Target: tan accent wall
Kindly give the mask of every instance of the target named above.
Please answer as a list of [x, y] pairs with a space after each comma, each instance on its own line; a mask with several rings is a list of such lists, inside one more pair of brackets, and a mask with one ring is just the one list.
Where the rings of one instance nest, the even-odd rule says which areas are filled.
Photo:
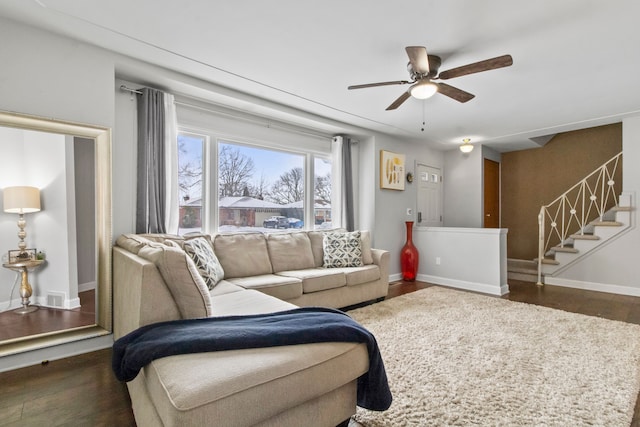
[[[507, 239], [507, 257], [518, 259], [534, 259], [537, 255], [537, 247], [538, 233], [537, 216], [541, 206], [551, 202], [604, 163], [622, 151], [622, 123], [557, 134], [543, 147], [533, 149], [503, 153], [501, 163], [502, 227], [509, 229]], [[615, 178], [616, 195], [620, 194], [622, 187], [621, 163]]]

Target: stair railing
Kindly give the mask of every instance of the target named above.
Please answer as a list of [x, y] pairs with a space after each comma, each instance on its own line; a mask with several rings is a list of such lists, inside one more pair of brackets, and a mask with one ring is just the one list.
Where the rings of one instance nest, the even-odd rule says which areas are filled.
[[614, 188], [615, 178], [622, 156], [622, 152], [609, 160], [550, 203], [541, 207], [538, 217], [539, 234], [538, 243], [538, 285], [542, 285], [542, 267], [545, 254], [554, 246], [564, 247], [569, 236], [576, 234], [584, 235], [586, 226], [594, 220], [602, 221], [605, 211], [618, 204], [617, 195]]

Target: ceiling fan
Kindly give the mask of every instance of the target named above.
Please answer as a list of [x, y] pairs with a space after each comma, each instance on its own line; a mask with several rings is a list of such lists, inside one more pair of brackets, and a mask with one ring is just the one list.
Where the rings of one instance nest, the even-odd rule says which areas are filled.
[[395, 110], [411, 96], [420, 99], [426, 99], [438, 92], [459, 102], [463, 103], [472, 99], [475, 95], [439, 81], [490, 70], [511, 66], [513, 62], [511, 55], [505, 55], [469, 64], [438, 73], [441, 62], [441, 58], [435, 55], [428, 54], [426, 48], [422, 46], [407, 46], [405, 49], [409, 58], [409, 62], [407, 66], [411, 80], [391, 81], [348, 86], [348, 90], [381, 86], [411, 84], [407, 91], [395, 100], [386, 110]]

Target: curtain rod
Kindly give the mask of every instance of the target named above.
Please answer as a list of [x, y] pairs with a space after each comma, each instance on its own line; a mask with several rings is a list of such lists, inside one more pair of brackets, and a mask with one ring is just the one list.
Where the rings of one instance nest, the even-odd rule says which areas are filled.
[[130, 88], [123, 84], [120, 87], [121, 90], [131, 92], [131, 93], [142, 94], [143, 92], [139, 90]]

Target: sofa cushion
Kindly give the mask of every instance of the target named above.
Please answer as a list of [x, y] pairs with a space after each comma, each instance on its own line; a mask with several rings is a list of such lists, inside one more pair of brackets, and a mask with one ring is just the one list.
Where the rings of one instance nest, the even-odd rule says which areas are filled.
[[226, 234], [217, 235], [214, 240], [214, 251], [218, 258], [225, 272], [225, 278], [232, 278], [263, 275], [273, 273], [267, 247], [266, 238], [262, 233], [238, 233], [236, 234]]
[[331, 289], [338, 288], [346, 285], [346, 278], [343, 272], [335, 269], [317, 268], [313, 268], [309, 269], [277, 272], [276, 274], [284, 276], [296, 278], [302, 280], [303, 293], [311, 293]]
[[325, 233], [323, 241], [324, 262], [323, 266], [327, 268], [346, 267], [357, 267], [362, 265], [362, 253], [361, 234], [358, 230], [354, 232], [347, 232], [341, 233], [335, 232]]
[[302, 295], [302, 282], [300, 279], [272, 274], [264, 274], [266, 275], [251, 276], [238, 278], [226, 279], [230, 282], [246, 289], [251, 289], [258, 290], [268, 295], [284, 300], [296, 298]]
[[[215, 306], [215, 297], [223, 295], [240, 291], [245, 291], [245, 289], [228, 281], [223, 279], [212, 289], [209, 293], [212, 298], [212, 306]], [[215, 307], [214, 308], [214, 315], [215, 313]]]
[[213, 291], [226, 283], [230, 286], [236, 287], [242, 290], [241, 292], [233, 292], [217, 295], [212, 295], [212, 302], [213, 316], [249, 315], [254, 314], [263, 314], [292, 309], [297, 307], [295, 305], [255, 290], [245, 289], [225, 281], [222, 281]]
[[308, 231], [307, 234], [310, 240], [312, 252], [314, 259], [314, 267], [322, 267], [324, 263], [323, 242], [324, 236], [324, 232], [318, 231]]
[[314, 260], [310, 240], [307, 234], [303, 232], [296, 232], [292, 233], [269, 233], [267, 239], [267, 245], [272, 267], [274, 272], [305, 269], [314, 267]]
[[191, 258], [194, 262], [200, 274], [211, 291], [217, 283], [224, 278], [224, 271], [218, 259], [215, 254], [211, 245], [204, 237], [199, 237], [184, 241], [183, 246], [184, 250]]
[[192, 259], [175, 243], [168, 241], [167, 245], [151, 242], [139, 250], [138, 255], [154, 263], [160, 272], [176, 303], [182, 318], [208, 317], [212, 314], [211, 301], [208, 288], [198, 271]]
[[337, 268], [336, 271], [340, 271], [345, 275], [346, 281], [347, 286], [352, 286], [361, 284], [366, 283], [380, 279], [380, 270], [378, 266], [374, 264], [375, 265], [370, 265], [358, 267], [342, 268]]

